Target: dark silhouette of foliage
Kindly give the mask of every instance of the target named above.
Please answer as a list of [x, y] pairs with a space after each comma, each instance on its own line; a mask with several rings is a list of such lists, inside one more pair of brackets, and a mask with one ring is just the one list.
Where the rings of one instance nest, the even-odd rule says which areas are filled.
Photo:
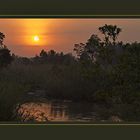
[[33, 63], [36, 64], [36, 63], [39, 64], [70, 64], [75, 62], [76, 61], [74, 57], [75, 56], [73, 56], [70, 54], [69, 53], [65, 54], [62, 52], [58, 53], [53, 50], [51, 50], [47, 52], [45, 50], [41, 50], [39, 57], [38, 55], [33, 58], [32, 59]]
[[80, 58], [80, 57], [83, 53], [85, 50], [85, 44], [81, 43], [79, 44], [75, 44], [74, 46], [74, 50], [79, 58]]
[[[91, 64], [85, 67], [85, 65], [82, 67], [83, 71], [83, 75], [85, 80], [88, 80], [89, 84], [87, 87], [92, 89], [93, 96], [92, 97], [97, 101], [101, 101], [112, 104], [115, 103], [126, 103], [124, 104], [130, 103], [140, 105], [138, 102], [139, 102], [140, 97], [138, 96], [139, 90], [140, 76], [139, 78], [140, 68], [140, 44], [136, 42], [131, 44], [129, 43], [125, 44], [122, 42], [118, 42], [116, 41], [121, 31], [121, 28], [120, 28], [115, 25], [106, 25], [102, 27], [99, 27], [100, 32], [106, 37], [103, 41], [96, 35], [92, 35], [84, 45], [84, 43], [76, 44], [74, 48], [74, 50], [78, 56], [78, 60], [87, 60], [87, 56], [90, 61], [92, 65]], [[92, 83], [92, 87], [88, 86]], [[86, 57], [82, 57], [85, 55]]]
[[[0, 90], [7, 94], [9, 94], [8, 87], [14, 93], [18, 93], [22, 91], [22, 94], [30, 90], [33, 90], [37, 88], [44, 89], [47, 97], [65, 100], [66, 99], [77, 101], [85, 101], [92, 102], [98, 104], [103, 104], [107, 109], [108, 115], [115, 114], [120, 116], [126, 120], [140, 120], [139, 116], [140, 114], [140, 47], [140, 43], [136, 42], [132, 43], [128, 43], [118, 42], [117, 39], [122, 29], [115, 25], [106, 25], [99, 27], [99, 31], [105, 36], [103, 40], [94, 34], [84, 43], [75, 44], [74, 49], [76, 53], [77, 57], [75, 57], [69, 53], [57, 52], [53, 50], [48, 51], [42, 50], [39, 54], [32, 58], [20, 57], [13, 54], [12, 57], [14, 58], [15, 66], [11, 65], [11, 67], [5, 71], [1, 71], [0, 83]], [[0, 66], [5, 66], [11, 62], [11, 58], [10, 51], [5, 47], [3, 43], [4, 35], [0, 32]], [[6, 81], [4, 85], [1, 85], [4, 77]], [[5, 84], [8, 88], [4, 90]], [[7, 74], [10, 77], [5, 78]]]
[[93, 34], [88, 40], [86, 44], [82, 43], [76, 44], [75, 43], [74, 50], [76, 53], [79, 59], [83, 61], [85, 60], [87, 62], [89, 61], [94, 62], [96, 61], [96, 57], [98, 54], [98, 50], [101, 44], [100, 45], [101, 41], [100, 38], [96, 35]]
[[41, 50], [40, 55], [40, 57], [47, 57], [47, 52], [45, 50]]
[[6, 66], [11, 63], [12, 59], [12, 57], [10, 53], [10, 49], [9, 51], [6, 46], [3, 44], [3, 39], [4, 41], [5, 35], [4, 34], [0, 32], [0, 67]]
[[0, 46], [3, 47], [3, 40], [5, 37], [5, 35], [4, 34], [0, 32]]
[[12, 56], [10, 54], [10, 50], [6, 49], [8, 48], [3, 48], [1, 49], [0, 50], [0, 65], [1, 67], [6, 66], [12, 62]]
[[105, 37], [105, 41], [106, 45], [109, 44], [113, 43], [114, 46], [116, 42], [116, 40], [118, 36], [121, 31], [121, 28], [119, 28], [115, 25], [109, 25], [105, 24], [104, 26], [100, 27], [99, 26], [99, 30]]

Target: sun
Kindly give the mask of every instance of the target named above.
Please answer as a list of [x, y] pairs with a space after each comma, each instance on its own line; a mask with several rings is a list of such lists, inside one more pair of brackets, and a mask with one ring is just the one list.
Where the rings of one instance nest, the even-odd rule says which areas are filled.
[[36, 35], [36, 36], [33, 37], [33, 39], [36, 43], [37, 42], [41, 39], [38, 38], [40, 37]]

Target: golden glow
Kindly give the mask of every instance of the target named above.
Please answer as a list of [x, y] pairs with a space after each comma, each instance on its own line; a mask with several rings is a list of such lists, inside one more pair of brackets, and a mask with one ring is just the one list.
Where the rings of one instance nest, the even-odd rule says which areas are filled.
[[34, 41], [37, 42], [41, 39], [38, 38], [40, 37], [36, 35], [36, 36], [33, 37]]
[[51, 25], [52, 20], [46, 19], [23, 19], [21, 23], [23, 26], [24, 30], [24, 34], [22, 39], [24, 43], [25, 43], [27, 47], [28, 46], [36, 47], [36, 45], [40, 47], [38, 48], [43, 48], [44, 50], [44, 47], [48, 47], [51, 42], [52, 38], [51, 40], [50, 31], [50, 27], [52, 24]]

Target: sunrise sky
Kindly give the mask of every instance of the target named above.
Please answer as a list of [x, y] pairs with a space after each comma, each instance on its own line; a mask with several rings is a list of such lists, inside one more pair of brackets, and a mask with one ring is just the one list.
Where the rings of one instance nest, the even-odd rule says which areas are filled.
[[34, 56], [39, 53], [42, 49], [48, 50], [53, 49], [59, 52], [63, 51], [67, 53], [68, 52], [72, 53], [73, 51], [74, 44], [82, 42], [83, 43], [85, 43], [89, 37], [93, 34], [97, 34], [101, 37], [102, 37], [98, 30], [98, 27], [102, 26], [105, 24], [109, 24], [118, 25], [121, 29], [122, 27], [122, 32], [120, 35], [119, 40], [121, 40], [125, 42], [129, 42], [140, 41], [140, 19], [0, 19], [0, 32], [4, 33], [6, 36], [4, 43], [11, 51], [13, 53], [20, 56], [26, 56], [30, 57]]

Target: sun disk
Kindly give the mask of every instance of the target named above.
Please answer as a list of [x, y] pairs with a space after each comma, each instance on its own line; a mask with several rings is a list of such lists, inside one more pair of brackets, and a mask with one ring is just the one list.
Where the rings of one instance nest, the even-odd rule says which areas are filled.
[[34, 36], [34, 41], [37, 42], [39, 41], [39, 37], [38, 36]]

